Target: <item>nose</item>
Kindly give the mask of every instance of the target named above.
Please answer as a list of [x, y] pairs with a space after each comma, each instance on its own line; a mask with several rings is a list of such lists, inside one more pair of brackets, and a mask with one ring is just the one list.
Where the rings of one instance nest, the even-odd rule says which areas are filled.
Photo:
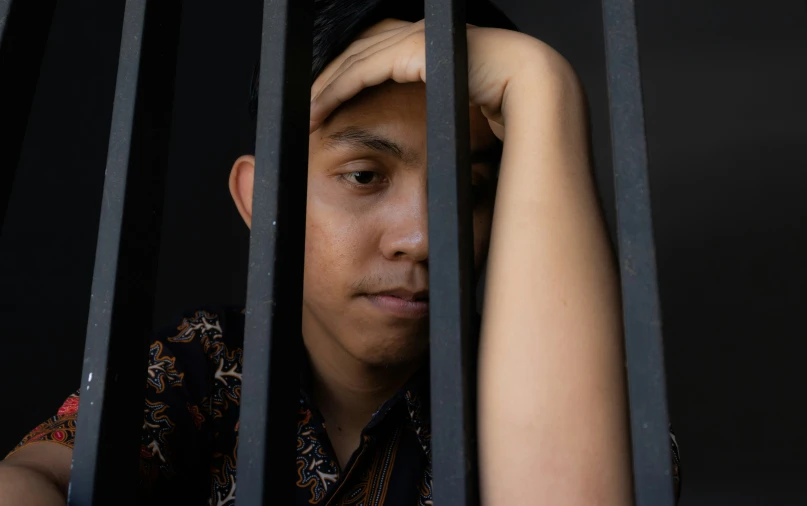
[[414, 262], [427, 262], [429, 250], [428, 243], [428, 224], [426, 188], [425, 183], [416, 191], [407, 192], [398, 196], [389, 202], [390, 207], [385, 217], [386, 222], [380, 245], [381, 252], [387, 259], [394, 260], [407, 258]]

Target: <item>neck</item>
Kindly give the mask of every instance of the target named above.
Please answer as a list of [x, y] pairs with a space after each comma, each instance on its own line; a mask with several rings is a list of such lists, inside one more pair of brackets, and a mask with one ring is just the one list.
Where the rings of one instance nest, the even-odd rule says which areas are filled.
[[333, 338], [319, 335], [315, 337], [308, 333], [304, 333], [304, 340], [311, 364], [311, 396], [325, 419], [329, 438], [337, 454], [338, 459], [343, 466], [359, 444], [361, 432], [381, 405], [395, 394], [407, 381], [421, 364], [422, 359], [411, 363], [388, 365], [375, 365], [364, 363], [352, 355]]
[[360, 433], [364, 426], [371, 420], [372, 416], [382, 404], [393, 396], [406, 382], [416, 370], [420, 362], [389, 366], [376, 366], [363, 363], [352, 356], [337, 343], [329, 339], [310, 344], [306, 339], [306, 346], [311, 361], [312, 377], [312, 394], [317, 406], [326, 418], [329, 428]]

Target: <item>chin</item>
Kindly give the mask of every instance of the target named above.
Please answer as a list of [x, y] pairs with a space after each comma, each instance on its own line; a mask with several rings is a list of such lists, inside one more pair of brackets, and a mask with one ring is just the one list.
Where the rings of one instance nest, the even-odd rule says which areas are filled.
[[372, 333], [372, 336], [358, 331], [355, 335], [363, 335], [360, 342], [344, 343], [345, 347], [360, 361], [370, 366], [377, 367], [391, 367], [410, 364], [414, 362], [425, 358], [428, 352], [428, 333], [424, 332], [408, 333], [402, 333], [394, 331], [389, 331], [381, 333]]

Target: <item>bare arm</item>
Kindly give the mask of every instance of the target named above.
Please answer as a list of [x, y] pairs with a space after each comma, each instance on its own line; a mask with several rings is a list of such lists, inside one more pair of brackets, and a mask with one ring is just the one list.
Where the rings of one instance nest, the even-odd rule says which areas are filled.
[[539, 42], [532, 63], [508, 82], [501, 109], [506, 132], [492, 234], [481, 341], [479, 387], [480, 470], [483, 505], [547, 505], [558, 506], [631, 505], [631, 486], [618, 283], [589, 168], [584, 98], [572, 68], [558, 55]]
[[4, 460], [0, 464], [0, 506], [65, 506], [71, 466], [72, 450], [62, 445], [51, 443], [39, 443], [26, 446]]

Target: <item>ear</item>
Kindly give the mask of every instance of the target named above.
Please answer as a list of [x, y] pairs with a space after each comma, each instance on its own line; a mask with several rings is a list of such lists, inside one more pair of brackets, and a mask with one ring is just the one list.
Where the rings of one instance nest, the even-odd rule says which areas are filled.
[[252, 206], [254, 179], [255, 158], [251, 155], [243, 155], [236, 160], [231, 170], [229, 181], [229, 189], [234, 202], [242, 218], [247, 226], [251, 228]]

